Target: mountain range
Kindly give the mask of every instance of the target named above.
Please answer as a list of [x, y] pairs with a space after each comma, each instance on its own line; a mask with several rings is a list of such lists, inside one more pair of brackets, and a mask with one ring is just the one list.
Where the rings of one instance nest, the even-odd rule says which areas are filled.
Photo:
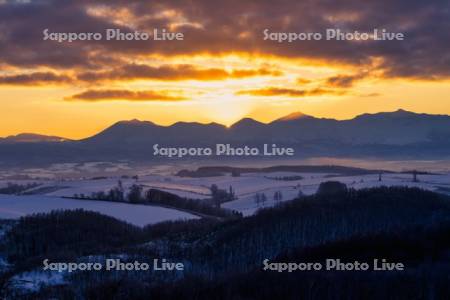
[[298, 157], [322, 156], [377, 157], [427, 158], [450, 158], [450, 116], [444, 115], [418, 114], [400, 109], [396, 111], [360, 115], [350, 120], [339, 120], [315, 117], [296, 112], [266, 124], [249, 118], [244, 118], [228, 127], [215, 123], [204, 124], [193, 122], [178, 122], [169, 126], [161, 126], [148, 121], [131, 120], [118, 122], [95, 135], [81, 140], [71, 140], [59, 137], [33, 134], [21, 134], [0, 139], [0, 165], [10, 165], [29, 163], [35, 163], [118, 160], [154, 160], [152, 149], [154, 144], [171, 147], [213, 147], [217, 143], [229, 143], [236, 147], [245, 145], [252, 146], [274, 143], [282, 147], [294, 147]]

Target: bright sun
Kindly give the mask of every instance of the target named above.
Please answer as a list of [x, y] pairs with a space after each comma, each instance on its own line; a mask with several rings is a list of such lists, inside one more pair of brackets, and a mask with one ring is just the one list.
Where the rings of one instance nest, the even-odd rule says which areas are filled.
[[242, 98], [231, 93], [227, 93], [216, 97], [211, 103], [207, 104], [207, 111], [213, 116], [214, 121], [224, 125], [229, 126], [243, 117], [244, 117], [250, 113], [252, 106], [251, 102], [246, 100], [240, 99]]

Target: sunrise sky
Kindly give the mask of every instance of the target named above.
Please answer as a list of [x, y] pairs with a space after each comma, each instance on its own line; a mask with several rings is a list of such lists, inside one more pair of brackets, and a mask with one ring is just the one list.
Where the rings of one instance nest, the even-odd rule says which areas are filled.
[[[429, 1], [364, 1], [348, 0], [337, 3], [330, 1], [220, 1], [212, 0], [190, 1], [10, 1], [0, 0], [0, 136], [29, 132], [75, 138], [87, 137], [118, 121], [137, 118], [165, 125], [180, 121], [216, 122], [228, 125], [246, 116], [266, 122], [296, 111], [315, 116], [345, 119], [361, 114], [402, 109], [435, 114], [450, 114], [450, 14], [448, 1], [433, 0]], [[281, 43], [264, 39], [263, 30], [268, 28], [273, 32], [323, 32], [327, 27], [370, 32], [377, 27], [405, 34], [405, 41], [301, 41]], [[184, 41], [81, 41], [61, 43], [43, 39], [43, 31], [46, 27], [52, 32], [104, 32], [108, 28], [118, 28], [125, 32], [139, 31], [152, 33], [155, 28], [184, 33]]]

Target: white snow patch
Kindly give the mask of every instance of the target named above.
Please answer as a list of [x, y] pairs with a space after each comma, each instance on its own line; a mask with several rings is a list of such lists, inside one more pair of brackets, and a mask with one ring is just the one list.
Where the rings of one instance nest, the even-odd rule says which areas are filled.
[[103, 201], [81, 200], [67, 199], [55, 197], [43, 196], [22, 196], [0, 195], [0, 218], [11, 219], [16, 219], [28, 214], [49, 212], [52, 210], [63, 210], [84, 209], [90, 211], [98, 212], [130, 223], [139, 226], [172, 220], [185, 219], [194, 219], [198, 218], [197, 216], [177, 210], [155, 206], [121, 203]]

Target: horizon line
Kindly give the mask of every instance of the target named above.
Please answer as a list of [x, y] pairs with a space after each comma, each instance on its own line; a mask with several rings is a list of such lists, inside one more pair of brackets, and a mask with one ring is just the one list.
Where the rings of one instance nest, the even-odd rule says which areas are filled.
[[[346, 121], [352, 120], [361, 116], [366, 115], [374, 115], [378, 114], [387, 113], [403, 112], [417, 114], [421, 115], [442, 116], [450, 116], [446, 114], [435, 114], [406, 110], [402, 108], [397, 109], [392, 111], [381, 111], [373, 113], [366, 113], [358, 114], [350, 118], [342, 119], [331, 118], [321, 117], [316, 117], [312, 115], [305, 114], [300, 111], [295, 111], [290, 113], [286, 115], [272, 120], [268, 122], [260, 121], [247, 115], [241, 118], [235, 122], [230, 125], [227, 125], [213, 121], [209, 122], [185, 121], [176, 121], [168, 125], [159, 124], [149, 120], [141, 120], [136, 118], [128, 120], [119, 120], [115, 122], [94, 134], [81, 138], [75, 139], [67, 138], [62, 136], [51, 134], [45, 134], [29, 131], [25, 131], [19, 132], [15, 134], [11, 134], [6, 136], [0, 136], [0, 139], [8, 138], [26, 134], [61, 138], [62, 140], [73, 141], [77, 141], [86, 139], [92, 137], [105, 130], [113, 126], [122, 122], [129, 122], [150, 123], [157, 126], [162, 127], [170, 127], [180, 123], [190, 124], [209, 125], [215, 124], [223, 126], [228, 129], [245, 119], [249, 119], [262, 124], [267, 125], [272, 123], [283, 119], [294, 114], [299, 114], [300, 116], [296, 119], [300, 119], [304, 117], [309, 117], [317, 119], [325, 120]], [[291, 119], [295, 120], [296, 118]]]

